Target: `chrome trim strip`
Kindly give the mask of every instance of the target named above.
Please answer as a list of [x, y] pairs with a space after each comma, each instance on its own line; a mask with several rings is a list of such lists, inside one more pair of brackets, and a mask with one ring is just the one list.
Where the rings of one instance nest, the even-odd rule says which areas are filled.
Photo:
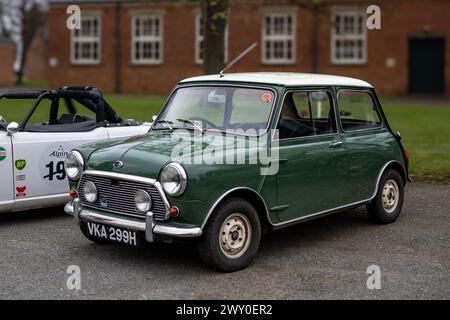
[[299, 222], [310, 219], [314, 217], [328, 214], [343, 209], [352, 207], [366, 203], [372, 200], [376, 195], [378, 191], [379, 183], [383, 173], [389, 165], [393, 163], [397, 163], [401, 165], [404, 171], [403, 166], [396, 160], [389, 161], [383, 166], [378, 175], [375, 186], [375, 190], [373, 194], [370, 198], [360, 201], [329, 209], [315, 213], [304, 216], [283, 222], [275, 224], [272, 223], [269, 216], [267, 217], [268, 219], [274, 227], [278, 227]]
[[[166, 226], [155, 224], [154, 225], [151, 219], [149, 219], [145, 222], [140, 222], [111, 217], [100, 214], [95, 213], [89, 210], [83, 209], [79, 212], [79, 217], [82, 219], [113, 226], [140, 231], [146, 233], [146, 239], [149, 243], [154, 241], [153, 235], [154, 233], [163, 235], [183, 238], [198, 237], [202, 235], [202, 231], [199, 227], [191, 228], [179, 228], [171, 226]], [[149, 212], [150, 216], [152, 214]]]
[[229, 190], [218, 198], [211, 207], [206, 216], [200, 228], [202, 231], [205, 226], [210, 216], [219, 203], [228, 195], [233, 192], [237, 190], [247, 190], [252, 192], [260, 198], [264, 205], [266, 213], [266, 215], [268, 218], [269, 223], [273, 225], [274, 224], [270, 221], [268, 209], [266, 204], [264, 200], [260, 194], [258, 192], [251, 188], [247, 187], [236, 187]]
[[82, 173], [84, 174], [89, 174], [97, 176], [109, 178], [113, 178], [131, 181], [135, 182], [139, 182], [149, 184], [155, 184], [156, 180], [154, 179], [137, 176], [119, 173], [103, 171], [93, 170], [86, 170]]

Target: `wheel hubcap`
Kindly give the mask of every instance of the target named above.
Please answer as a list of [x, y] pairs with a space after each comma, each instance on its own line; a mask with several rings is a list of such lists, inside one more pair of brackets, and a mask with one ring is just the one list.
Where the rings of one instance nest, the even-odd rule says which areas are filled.
[[241, 256], [245, 253], [249, 246], [251, 239], [251, 234], [252, 232], [250, 223], [246, 216], [240, 213], [233, 213], [225, 220], [221, 227], [220, 231], [219, 242], [221, 250], [224, 255], [229, 258], [235, 259]]
[[398, 205], [399, 201], [399, 188], [398, 184], [395, 180], [391, 179], [390, 178], [385, 184], [383, 188], [382, 197], [382, 201], [384, 210], [388, 213], [391, 213], [395, 211]]

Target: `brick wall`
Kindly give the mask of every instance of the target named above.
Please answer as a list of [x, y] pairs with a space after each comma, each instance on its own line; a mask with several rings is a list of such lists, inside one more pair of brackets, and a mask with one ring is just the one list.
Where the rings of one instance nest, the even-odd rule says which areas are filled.
[[[202, 73], [202, 67], [195, 63], [195, 17], [200, 9], [197, 4], [122, 4], [120, 11], [120, 37], [116, 37], [115, 8], [113, 4], [81, 5], [82, 12], [102, 12], [101, 62], [97, 65], [71, 65], [70, 60], [70, 33], [65, 26], [66, 19], [65, 6], [52, 5], [49, 14], [49, 56], [57, 58], [58, 65], [49, 69], [50, 86], [55, 87], [63, 85], [96, 85], [105, 92], [114, 92], [116, 87], [115, 41], [120, 40], [119, 84], [120, 92], [135, 93], [156, 93], [167, 94], [180, 79]], [[330, 52], [330, 7], [323, 7], [319, 16], [318, 72], [352, 76], [371, 82], [381, 93], [391, 95], [408, 93], [408, 39], [413, 36], [440, 36], [446, 39], [445, 61], [450, 61], [450, 19], [446, 18], [445, 12], [450, 12], [450, 0], [382, 0], [377, 2], [382, 11], [382, 30], [368, 30], [368, 61], [362, 65], [335, 65], [331, 63]], [[230, 60], [255, 41], [261, 44], [261, 25], [263, 12], [272, 8], [286, 7], [296, 13], [297, 19], [296, 40], [297, 58], [295, 64], [285, 65], [266, 65], [261, 62], [261, 46], [254, 50], [230, 71], [281, 71], [310, 72], [312, 59], [311, 50], [312, 15], [309, 10], [293, 5], [235, 1], [230, 11], [228, 56]], [[156, 12], [162, 14], [164, 19], [163, 60], [162, 65], [134, 65], [131, 61], [131, 17], [138, 12]], [[371, 1], [333, 1], [340, 5], [356, 5], [366, 8]], [[445, 92], [450, 95], [450, 66], [447, 62], [445, 69]], [[388, 66], [386, 62], [388, 59], [395, 64]]]
[[13, 68], [14, 63], [15, 59], [15, 45], [11, 42], [0, 42], [0, 86], [4, 86], [6, 87], [13, 86], [15, 82], [15, 78]]

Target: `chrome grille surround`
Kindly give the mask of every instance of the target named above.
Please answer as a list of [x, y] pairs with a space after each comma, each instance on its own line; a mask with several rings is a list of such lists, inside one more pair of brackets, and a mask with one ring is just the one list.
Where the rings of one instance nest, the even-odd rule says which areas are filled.
[[[91, 170], [85, 170], [80, 179], [77, 190], [81, 205], [85, 207], [121, 214], [137, 217], [145, 218], [145, 213], [137, 211], [134, 200], [134, 196], [137, 190], [144, 190], [151, 196], [152, 202], [152, 206], [150, 210], [153, 214], [155, 220], [163, 221], [168, 219], [170, 206], [159, 182], [153, 179], [130, 175], [117, 173]], [[83, 192], [83, 186], [87, 181], [91, 181], [96, 185], [98, 192], [98, 197], [95, 203], [90, 203], [85, 200]], [[107, 206], [101, 206], [106, 199]]]

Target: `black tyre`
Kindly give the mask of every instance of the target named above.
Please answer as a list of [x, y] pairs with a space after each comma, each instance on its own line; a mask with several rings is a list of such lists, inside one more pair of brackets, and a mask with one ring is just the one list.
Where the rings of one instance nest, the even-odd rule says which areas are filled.
[[382, 224], [387, 224], [396, 221], [401, 212], [404, 198], [404, 186], [403, 181], [398, 171], [391, 169], [385, 172], [380, 180], [377, 193], [374, 199], [367, 206], [367, 210], [370, 217], [376, 222]]
[[203, 231], [203, 235], [198, 242], [198, 249], [200, 257], [205, 264], [214, 269], [224, 272], [230, 272], [239, 270], [248, 266], [255, 256], [258, 250], [261, 237], [261, 226], [258, 214], [252, 205], [246, 201], [239, 198], [230, 198], [221, 203], [217, 209], [212, 214], [208, 222]]
[[80, 222], [80, 228], [84, 236], [89, 240], [97, 244], [102, 244], [102, 245], [111, 243], [109, 241], [97, 238], [90, 235], [87, 230], [87, 224], [82, 222]]

